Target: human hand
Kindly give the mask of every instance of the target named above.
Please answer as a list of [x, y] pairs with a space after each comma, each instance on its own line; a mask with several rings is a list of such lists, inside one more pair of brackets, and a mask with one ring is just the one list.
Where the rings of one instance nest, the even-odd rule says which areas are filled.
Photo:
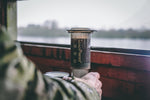
[[[91, 87], [96, 89], [96, 90], [100, 95], [101, 97], [102, 93], [102, 88], [101, 90], [102, 86], [102, 82], [98, 79], [100, 79], [100, 74], [96, 72], [90, 72], [81, 78], [77, 78], [76, 76], [74, 80], [83, 82], [84, 83], [90, 86]], [[72, 81], [72, 78], [70, 77], [63, 77], [64, 80], [67, 80]]]
[[99, 81], [100, 77], [100, 74], [96, 72], [90, 72], [81, 78], [75, 78], [75, 80], [80, 81], [81, 81], [96, 89], [97, 91], [100, 95], [101, 97], [102, 93], [102, 91], [101, 87], [102, 89], [102, 84], [100, 80]]

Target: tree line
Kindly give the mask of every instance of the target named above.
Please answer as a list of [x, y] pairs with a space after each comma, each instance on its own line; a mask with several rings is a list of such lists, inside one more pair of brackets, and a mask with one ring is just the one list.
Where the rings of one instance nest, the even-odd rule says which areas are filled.
[[[69, 32], [68, 34], [65, 28], [64, 29], [58, 28], [56, 23], [54, 23], [50, 26], [52, 27], [44, 26], [45, 25], [40, 26], [42, 25], [37, 25], [31, 24], [26, 27], [20, 27], [18, 28], [18, 32], [20, 36], [32, 36], [36, 37], [34, 36], [45, 37], [67, 37], [69, 36]], [[124, 30], [126, 29], [112, 29], [108, 30], [99, 30], [91, 36], [94, 36], [92, 37], [103, 38], [135, 38], [146, 39], [150, 39], [150, 30], [142, 30], [128, 29]]]

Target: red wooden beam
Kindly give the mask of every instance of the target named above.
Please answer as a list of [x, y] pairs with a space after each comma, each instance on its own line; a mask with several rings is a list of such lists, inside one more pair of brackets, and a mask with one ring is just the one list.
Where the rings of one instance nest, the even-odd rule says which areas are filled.
[[[116, 100], [148, 100], [150, 91], [150, 85], [149, 87], [150, 81], [150, 67], [149, 69], [150, 61], [150, 57], [145, 55], [135, 55], [119, 53], [109, 52], [91, 51], [91, 65], [92, 71], [100, 72], [101, 76], [101, 80], [103, 84], [102, 91], [103, 89], [103, 97], [110, 98]], [[63, 71], [70, 72], [71, 65], [70, 62], [70, 49], [66, 48], [57, 47], [53, 47], [32, 45], [22, 45], [24, 52], [27, 56], [30, 59], [34, 62], [35, 62], [38, 67], [43, 73], [49, 71]]]
[[133, 55], [129, 54], [117, 53], [104, 52], [96, 51], [92, 51], [91, 56], [91, 62], [94, 63], [108, 65], [118, 67], [133, 69], [141, 70], [150, 71], [150, 56], [140, 55]]

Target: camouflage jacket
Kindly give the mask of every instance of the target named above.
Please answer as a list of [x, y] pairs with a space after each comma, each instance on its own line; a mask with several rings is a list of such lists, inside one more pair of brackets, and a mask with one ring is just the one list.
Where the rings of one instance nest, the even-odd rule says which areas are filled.
[[96, 91], [96, 90], [83, 83], [79, 81], [73, 82], [68, 82], [61, 79], [50, 78], [43, 75], [40, 71], [35, 68], [35, 65], [24, 56], [20, 47], [21, 46], [17, 46], [11, 39], [10, 36], [11, 35], [6, 32], [6, 30], [1, 28], [0, 31], [0, 100], [100, 100], [100, 97]]

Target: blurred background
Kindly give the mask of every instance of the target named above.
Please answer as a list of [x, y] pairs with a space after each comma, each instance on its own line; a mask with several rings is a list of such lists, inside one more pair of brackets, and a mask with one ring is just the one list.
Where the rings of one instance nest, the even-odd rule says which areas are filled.
[[101, 47], [116, 48], [137, 49], [146, 50], [150, 50], [150, 9], [149, 4], [150, 6], [150, 0], [29, 0], [25, 1], [17, 1], [18, 23], [18, 40], [23, 41], [43, 43], [69, 44], [70, 44], [70, 34], [68, 34], [66, 30], [75, 27], [85, 27], [97, 30], [92, 36], [91, 43], [92, 46]]

